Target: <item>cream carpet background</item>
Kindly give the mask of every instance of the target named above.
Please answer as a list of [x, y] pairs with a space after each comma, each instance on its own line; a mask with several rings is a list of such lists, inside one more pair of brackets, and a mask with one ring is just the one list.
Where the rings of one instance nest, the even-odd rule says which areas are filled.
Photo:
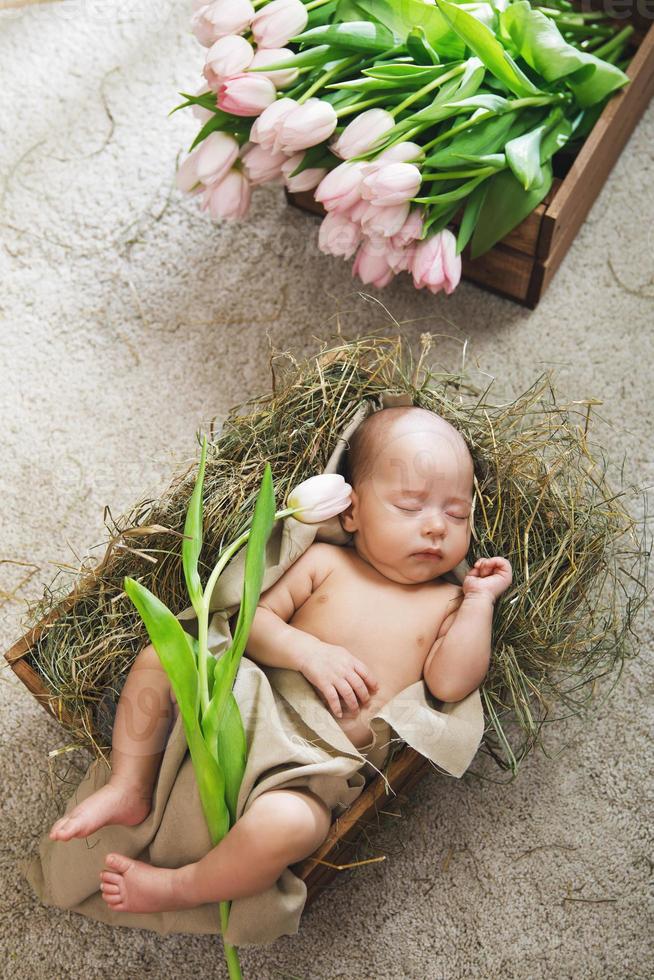
[[[268, 389], [270, 345], [305, 356], [339, 325], [348, 337], [376, 329], [395, 334], [394, 317], [414, 343], [425, 330], [437, 334], [435, 360], [460, 365], [466, 339], [466, 364], [496, 378], [496, 395], [520, 392], [550, 367], [564, 398], [601, 397], [594, 431], [629, 484], [652, 485], [653, 152], [654, 110], [649, 107], [537, 312], [531, 312], [463, 283], [451, 298], [416, 292], [406, 276], [383, 291], [359, 294], [348, 264], [317, 252], [317, 220], [286, 208], [281, 187], [256, 191], [249, 223], [215, 226], [173, 188], [175, 158], [197, 130], [190, 113], [167, 116], [180, 91], [198, 87], [202, 51], [188, 32], [188, 4], [177, 0], [57, 0], [0, 14], [1, 140], [0, 346], [2, 443], [0, 482], [0, 640], [4, 651], [21, 635], [25, 598], [37, 596], [62, 565], [75, 566], [84, 553], [101, 554], [104, 506], [117, 516], [144, 494], [160, 491], [178, 461], [195, 455], [195, 430], [239, 401]], [[650, 794], [651, 630], [641, 626], [643, 657], [627, 664], [611, 701], [586, 722], [568, 721], [549, 734], [550, 758], [533, 758], [513, 785], [430, 776], [377, 840], [386, 862], [343, 876], [304, 917], [300, 934], [241, 954], [248, 978], [434, 979], [651, 977], [651, 905], [647, 885], [652, 866], [646, 806]], [[0, 973], [9, 978], [226, 976], [219, 940], [115, 929], [38, 904], [14, 864], [33, 849], [73, 789], [87, 761], [77, 752], [49, 762], [48, 752], [67, 743], [63, 733], [8, 671], [1, 671], [0, 692], [2, 803]]]

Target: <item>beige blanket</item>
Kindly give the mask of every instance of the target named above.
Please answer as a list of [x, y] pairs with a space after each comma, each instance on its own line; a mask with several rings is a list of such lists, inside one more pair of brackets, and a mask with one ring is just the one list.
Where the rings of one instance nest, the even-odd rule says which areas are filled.
[[[261, 667], [245, 656], [233, 687], [246, 730], [248, 758], [237, 807], [239, 817], [261, 793], [274, 788], [305, 787], [317, 794], [337, 817], [361, 794], [367, 782], [405, 741], [446, 773], [460, 778], [471, 762], [483, 737], [484, 719], [478, 690], [457, 704], [441, 704], [432, 697], [422, 679], [397, 694], [371, 719], [372, 741], [360, 751], [350, 741], [312, 687], [298, 671]], [[88, 839], [56, 842], [43, 835], [37, 856], [21, 864], [23, 871], [44, 904], [66, 908], [113, 925], [149, 929], [157, 932], [220, 933], [217, 904], [176, 912], [141, 914], [112, 912], [99, 894], [99, 877], [107, 852], [114, 851], [164, 867], [178, 867], [197, 860], [209, 851], [210, 843], [180, 717], [171, 733], [162, 760], [150, 815], [138, 827], [107, 826]], [[288, 867], [272, 887], [258, 895], [233, 901], [226, 938], [236, 946], [266, 944], [285, 934], [296, 934], [306, 899], [306, 885]], [[264, 589], [270, 587], [316, 538], [344, 545], [349, 541], [337, 518], [319, 525], [304, 525], [291, 518], [276, 526], [267, 547]], [[230, 641], [228, 618], [238, 606], [242, 586], [243, 559], [241, 555], [220, 579], [212, 597], [209, 646], [217, 657]], [[66, 812], [104, 784], [111, 773], [101, 759], [95, 761], [67, 805]], [[348, 435], [374, 407], [364, 402], [351, 427], [343, 435], [325, 470], [336, 472]], [[194, 632], [194, 614], [191, 607], [178, 615], [187, 630]], [[383, 406], [399, 402], [389, 395]], [[466, 567], [454, 570], [460, 581]]]

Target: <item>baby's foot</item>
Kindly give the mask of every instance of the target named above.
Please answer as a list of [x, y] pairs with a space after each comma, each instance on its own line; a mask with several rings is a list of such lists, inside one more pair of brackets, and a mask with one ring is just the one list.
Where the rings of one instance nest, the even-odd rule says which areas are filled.
[[105, 859], [106, 869], [100, 873], [102, 898], [112, 910], [142, 913], [165, 911], [176, 911], [189, 905], [180, 896], [179, 881], [180, 869], [159, 868], [116, 853], [109, 853]]
[[117, 824], [132, 826], [139, 824], [144, 820], [151, 810], [151, 797], [145, 794], [141, 787], [110, 781], [77, 806], [68, 814], [56, 821], [49, 834], [50, 839], [66, 841], [74, 837], [87, 837], [103, 826]]

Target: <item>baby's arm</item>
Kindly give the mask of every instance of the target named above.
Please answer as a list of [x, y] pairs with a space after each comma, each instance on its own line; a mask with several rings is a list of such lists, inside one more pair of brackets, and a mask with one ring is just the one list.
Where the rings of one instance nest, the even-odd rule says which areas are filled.
[[511, 565], [506, 559], [496, 557], [488, 559], [480, 559], [466, 577], [461, 590], [453, 598], [459, 603], [443, 620], [436, 640], [425, 661], [423, 677], [432, 695], [443, 702], [455, 702], [464, 698], [481, 684], [487, 673], [490, 659], [492, 622], [495, 600], [511, 583]]
[[248, 638], [247, 650], [254, 660], [263, 665], [300, 670], [308, 652], [314, 649], [318, 641], [313, 635], [289, 625], [288, 621], [325, 579], [333, 568], [329, 545], [318, 543], [310, 546], [298, 560], [290, 566], [277, 582], [261, 596]]
[[336, 716], [342, 717], [341, 697], [353, 712], [359, 711], [359, 700], [363, 705], [371, 699], [368, 689], [374, 690], [379, 686], [366, 666], [343, 647], [324, 642], [309, 632], [291, 626], [288, 621], [332, 572], [338, 559], [338, 547], [316, 542], [307, 550], [260, 599], [248, 640], [247, 651], [253, 660], [263, 665], [299, 670], [311, 684]]

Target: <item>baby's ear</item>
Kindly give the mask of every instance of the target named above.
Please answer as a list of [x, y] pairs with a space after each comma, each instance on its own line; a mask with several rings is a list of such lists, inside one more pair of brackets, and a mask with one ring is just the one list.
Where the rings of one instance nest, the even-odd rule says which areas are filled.
[[352, 490], [352, 501], [348, 507], [338, 515], [343, 530], [349, 533], [354, 533], [357, 529], [356, 513], [357, 505], [356, 492]]

